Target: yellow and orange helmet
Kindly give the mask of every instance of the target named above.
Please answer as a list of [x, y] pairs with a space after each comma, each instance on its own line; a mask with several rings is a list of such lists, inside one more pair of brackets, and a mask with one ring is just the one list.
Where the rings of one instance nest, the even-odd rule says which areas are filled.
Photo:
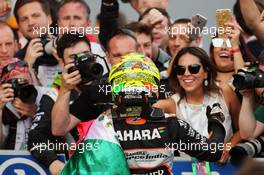
[[160, 75], [159, 71], [155, 65], [152, 61], [152, 60], [144, 56], [143, 54], [135, 52], [136, 53], [132, 53], [122, 56], [121, 62], [113, 66], [110, 72], [109, 77], [109, 83], [110, 81], [112, 87], [112, 91], [114, 95], [118, 95], [121, 93], [119, 92], [139, 93], [143, 92], [150, 93], [158, 93], [158, 87], [160, 79]]

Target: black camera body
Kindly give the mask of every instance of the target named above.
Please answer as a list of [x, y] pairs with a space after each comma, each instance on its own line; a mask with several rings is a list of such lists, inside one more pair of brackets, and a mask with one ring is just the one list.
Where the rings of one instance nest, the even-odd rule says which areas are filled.
[[28, 84], [27, 80], [20, 78], [16, 78], [18, 79], [10, 79], [5, 82], [8, 83], [12, 85], [12, 89], [14, 90], [14, 97], [17, 97], [23, 101], [24, 103], [31, 104], [35, 103], [36, 99], [38, 94], [36, 88], [32, 85]]
[[260, 157], [264, 156], [262, 155], [264, 150], [264, 136], [260, 136], [255, 139], [247, 141], [246, 142], [237, 144], [236, 146], [231, 149], [229, 153], [231, 157], [230, 161], [234, 166], [238, 166], [242, 165], [247, 158]]
[[44, 49], [46, 45], [50, 42], [51, 42], [51, 39], [46, 36], [42, 36], [41, 38], [40, 36], [40, 40], [41, 40], [40, 42], [42, 45]]
[[40, 43], [42, 44], [43, 48], [43, 50], [44, 54], [36, 59], [35, 63], [34, 64], [34, 68], [38, 67], [40, 65], [51, 66], [55, 66], [59, 63], [58, 62], [54, 56], [52, 54], [52, 46], [53, 42], [55, 42], [58, 40], [49, 38], [45, 35], [43, 36], [41, 36], [40, 39], [41, 40]]
[[246, 70], [239, 70], [240, 72], [244, 72], [244, 74], [237, 74], [233, 75], [234, 79], [233, 81], [233, 85], [238, 89], [240, 90], [245, 89], [251, 89], [260, 88], [264, 87], [264, 72], [258, 69], [258, 68], [253, 67]]
[[95, 62], [95, 56], [91, 54], [87, 53], [76, 53], [78, 54], [74, 54], [74, 63], [73, 61], [74, 66], [70, 68], [69, 67], [68, 73], [71, 73], [77, 70], [79, 71], [81, 76], [82, 80], [79, 85], [82, 85], [88, 82], [95, 80], [99, 78], [103, 75], [103, 68], [100, 64]]

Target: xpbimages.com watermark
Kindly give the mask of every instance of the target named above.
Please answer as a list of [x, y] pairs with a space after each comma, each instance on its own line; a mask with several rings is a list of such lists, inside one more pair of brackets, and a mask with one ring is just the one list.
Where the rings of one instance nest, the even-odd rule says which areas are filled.
[[186, 25], [183, 25], [179, 24], [179, 26], [166, 27], [165, 29], [166, 33], [172, 36], [175, 35], [192, 35], [190, 34], [199, 35], [197, 34], [205, 35], [209, 35], [213, 38], [214, 36], [215, 38], [217, 34], [221, 36], [221, 35], [226, 34], [228, 35], [231, 34], [232, 30], [232, 27], [217, 27], [213, 26], [209, 27], [206, 26], [202, 28], [196, 27], [186, 27]]
[[166, 91], [165, 86], [166, 85], [159, 85], [161, 86], [153, 85], [144, 85], [144, 87], [132, 87], [126, 88], [119, 86], [118, 86], [113, 89], [111, 85], [99, 85], [99, 90], [97, 91], [101, 94], [109, 95], [110, 94], [114, 91], [113, 90], [118, 92], [122, 91], [123, 92], [141, 92], [145, 91], [146, 95], [150, 95], [150, 93], [164, 93]]
[[78, 34], [82, 37], [87, 35], [88, 34], [93, 34], [98, 35], [99, 33], [99, 27], [65, 27], [55, 26], [57, 27], [49, 26], [47, 27], [33, 27], [33, 34], [35, 34], [39, 36], [48, 35], [61, 35], [69, 33], [72, 34]]
[[78, 144], [74, 143], [70, 143], [52, 142], [49, 141], [49, 139], [47, 143], [33, 143], [33, 147], [30, 151], [36, 150], [40, 152], [41, 154], [44, 151], [62, 150], [67, 150], [65, 151], [71, 150], [73, 151], [78, 150], [80, 154], [81, 153], [82, 153], [86, 150], [98, 150], [100, 145], [99, 143], [88, 143], [82, 142]]
[[198, 143], [191, 142], [191, 141], [186, 143], [186, 142], [183, 143], [180, 139], [179, 143], [165, 143], [165, 150], [177, 150], [182, 152], [189, 151], [210, 151], [212, 153], [216, 153], [218, 151], [223, 151], [224, 149], [229, 150], [231, 149], [231, 143], [208, 143], [204, 142]]

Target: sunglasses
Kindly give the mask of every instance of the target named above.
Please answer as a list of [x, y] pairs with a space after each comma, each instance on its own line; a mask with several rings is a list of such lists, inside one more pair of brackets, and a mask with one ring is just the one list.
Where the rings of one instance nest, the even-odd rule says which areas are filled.
[[9, 64], [2, 69], [1, 78], [5, 75], [11, 71], [15, 69], [16, 66], [21, 67], [28, 67], [28, 64], [24, 61], [20, 60], [22, 61], [19, 61]]
[[226, 38], [228, 39], [220, 38], [216, 38], [212, 39], [212, 42], [213, 46], [218, 48], [222, 47], [225, 42], [226, 47], [231, 48], [232, 46], [230, 40], [231, 39]]
[[[193, 64], [188, 66], [188, 71], [192, 74], [196, 74], [200, 71], [201, 65], [197, 64]], [[177, 75], [184, 75], [186, 71], [186, 68], [183, 66], [177, 65], [174, 69], [174, 74]]]

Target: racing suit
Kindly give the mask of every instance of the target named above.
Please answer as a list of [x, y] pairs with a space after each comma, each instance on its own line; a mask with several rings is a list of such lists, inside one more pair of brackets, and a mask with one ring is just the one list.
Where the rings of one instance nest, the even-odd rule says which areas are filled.
[[213, 120], [208, 120], [210, 128], [207, 129], [214, 133], [209, 140], [190, 127], [188, 123], [182, 120], [177, 119], [175, 116], [169, 117], [161, 117], [158, 119], [148, 119], [131, 117], [131, 118], [114, 117], [112, 112], [113, 125], [125, 154], [131, 174], [137, 175], [140, 174], [159, 174], [168, 175], [172, 174], [172, 166], [174, 154], [174, 151], [182, 151], [201, 160], [211, 161], [215, 161], [219, 160], [222, 154], [221, 147], [219, 150], [218, 144], [223, 144], [225, 135], [225, 130], [220, 122]]
[[33, 118], [32, 124], [29, 132], [28, 141], [28, 148], [33, 157], [46, 167], [49, 168], [50, 164], [54, 161], [59, 159], [58, 158], [57, 154], [63, 154], [67, 157], [68, 153], [67, 147], [59, 146], [58, 145], [62, 145], [66, 143], [66, 141], [64, 137], [56, 136], [53, 135], [51, 129], [51, 114], [52, 108], [57, 97], [57, 94], [55, 90], [50, 90], [43, 95], [40, 101], [40, 104], [36, 113]]

